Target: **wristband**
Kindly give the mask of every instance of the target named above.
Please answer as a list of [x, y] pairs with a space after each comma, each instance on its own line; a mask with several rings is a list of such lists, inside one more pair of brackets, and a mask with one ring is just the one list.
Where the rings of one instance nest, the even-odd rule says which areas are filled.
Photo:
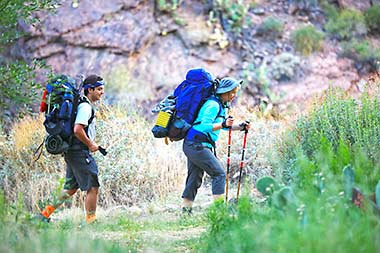
[[222, 123], [222, 128], [227, 128], [226, 121], [225, 119]]

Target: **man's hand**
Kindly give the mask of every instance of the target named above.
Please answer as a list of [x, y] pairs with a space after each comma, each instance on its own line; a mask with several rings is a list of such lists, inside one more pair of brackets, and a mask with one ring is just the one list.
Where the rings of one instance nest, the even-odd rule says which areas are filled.
[[90, 152], [95, 152], [99, 150], [99, 146], [94, 143], [91, 143], [88, 147]]

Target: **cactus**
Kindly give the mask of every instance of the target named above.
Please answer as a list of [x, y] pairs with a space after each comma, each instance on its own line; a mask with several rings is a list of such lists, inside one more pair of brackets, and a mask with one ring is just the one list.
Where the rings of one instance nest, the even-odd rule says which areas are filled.
[[273, 192], [279, 189], [279, 185], [278, 184], [274, 178], [270, 176], [266, 176], [259, 178], [256, 183], [256, 188], [259, 189], [257, 190], [263, 194], [263, 195], [268, 196], [272, 195]]
[[380, 206], [380, 180], [379, 180], [376, 186], [375, 191], [375, 198], [376, 204], [379, 208]]
[[274, 192], [272, 196], [272, 202], [275, 207], [279, 209], [283, 210], [290, 207], [295, 207], [297, 201], [295, 196], [291, 188], [289, 187], [284, 187], [279, 190]]
[[348, 165], [343, 168], [343, 182], [344, 194], [347, 199], [351, 199], [352, 197], [353, 190], [354, 184], [354, 172], [351, 166], [352, 165]]

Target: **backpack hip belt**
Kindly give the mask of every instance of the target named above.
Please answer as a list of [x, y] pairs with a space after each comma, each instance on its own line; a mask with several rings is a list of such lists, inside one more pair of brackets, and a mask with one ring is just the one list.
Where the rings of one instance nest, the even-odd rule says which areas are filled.
[[213, 141], [212, 140], [210, 136], [203, 133], [194, 129], [195, 128], [191, 128], [188, 132], [186, 137], [186, 141], [187, 140], [200, 143], [205, 142], [209, 143], [210, 144], [215, 148], [215, 142]]

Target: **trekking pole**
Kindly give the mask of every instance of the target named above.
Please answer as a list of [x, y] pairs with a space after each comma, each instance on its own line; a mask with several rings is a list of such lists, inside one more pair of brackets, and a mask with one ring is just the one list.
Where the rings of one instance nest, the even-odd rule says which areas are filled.
[[246, 143], [248, 131], [249, 130], [245, 129], [243, 145], [242, 156], [241, 162], [240, 163], [238, 185], [237, 192], [237, 196], [236, 200], [238, 201], [240, 189], [241, 180], [243, 165], [244, 167], [244, 158], [246, 146]]
[[227, 162], [226, 179], [226, 193], [225, 200], [226, 198], [226, 203], [228, 203], [228, 187], [229, 179], [228, 181], [230, 166], [230, 158], [231, 142], [231, 137], [232, 129], [230, 126], [229, 130], [228, 139], [228, 147], [227, 158]]

